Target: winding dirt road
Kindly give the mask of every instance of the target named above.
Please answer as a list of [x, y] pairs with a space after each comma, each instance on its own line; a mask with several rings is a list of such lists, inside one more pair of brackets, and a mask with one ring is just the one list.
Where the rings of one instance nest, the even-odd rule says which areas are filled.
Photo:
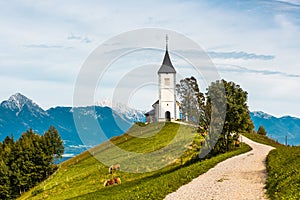
[[252, 151], [228, 159], [218, 164], [207, 172], [194, 179], [189, 183], [181, 187], [176, 191], [166, 196], [165, 200], [198, 200], [202, 199], [205, 200], [243, 200], [256, 200], [267, 199], [264, 187], [265, 186], [266, 174], [265, 160], [269, 152], [273, 147], [257, 143], [243, 136], [242, 137], [243, 141], [252, 147]]

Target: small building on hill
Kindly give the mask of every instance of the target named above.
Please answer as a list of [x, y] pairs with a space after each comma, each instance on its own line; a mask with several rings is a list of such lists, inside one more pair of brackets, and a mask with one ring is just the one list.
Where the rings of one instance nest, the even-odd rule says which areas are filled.
[[168, 39], [166, 36], [166, 49], [163, 61], [161, 66], [158, 71], [158, 87], [159, 99], [152, 105], [153, 109], [146, 113], [145, 114], [147, 122], [154, 122], [158, 121], [160, 122], [169, 121], [173, 121], [181, 119], [181, 108], [180, 104], [176, 99], [176, 71], [171, 61], [168, 50]]

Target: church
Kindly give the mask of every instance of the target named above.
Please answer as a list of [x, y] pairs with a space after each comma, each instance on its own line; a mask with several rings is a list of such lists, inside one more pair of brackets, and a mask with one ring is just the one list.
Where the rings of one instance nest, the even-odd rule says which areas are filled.
[[171, 61], [168, 50], [168, 38], [166, 35], [166, 49], [163, 61], [161, 66], [158, 71], [158, 93], [159, 99], [152, 105], [153, 109], [145, 114], [146, 118], [146, 122], [156, 122], [175, 121], [181, 119], [181, 114], [180, 109], [181, 111], [180, 103], [176, 99], [176, 71]]

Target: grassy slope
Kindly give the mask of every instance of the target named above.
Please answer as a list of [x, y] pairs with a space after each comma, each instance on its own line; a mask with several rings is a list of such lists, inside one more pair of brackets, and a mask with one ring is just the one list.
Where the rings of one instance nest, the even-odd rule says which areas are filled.
[[270, 139], [265, 136], [261, 136], [256, 134], [245, 134], [245, 136], [253, 140], [258, 142], [276, 147], [276, 149], [272, 150], [269, 154], [267, 158], [267, 166], [268, 176], [266, 184], [267, 192], [270, 199], [300, 199], [300, 146], [294, 147], [287, 147], [276, 142]]
[[[183, 165], [199, 152], [197, 149], [192, 149], [190, 145], [195, 138], [196, 134], [192, 127], [169, 123], [154, 123], [145, 127], [133, 126], [126, 134], [111, 139], [111, 142], [120, 148], [127, 151], [143, 153], [143, 156], [131, 155], [125, 156], [117, 152], [113, 145], [107, 142], [96, 147], [89, 152], [85, 152], [61, 164], [58, 171], [48, 179], [30, 191], [22, 195], [20, 199], [67, 199], [71, 198], [90, 199], [162, 199], [169, 193], [203, 173], [220, 162], [230, 157], [251, 150], [248, 146], [244, 145], [240, 148], [234, 151], [203, 161], [188, 165], [188, 164]], [[103, 182], [113, 176], [108, 174], [108, 167], [99, 162], [96, 158], [107, 159], [121, 163], [121, 171], [112, 175], [119, 176], [122, 180], [122, 184], [117, 186], [104, 187]], [[163, 160], [168, 166], [153, 171], [151, 164], [157, 160]], [[160, 152], [151, 156], [145, 156], [145, 152], [149, 155], [154, 152]], [[183, 152], [180, 159], [176, 159], [179, 152]], [[197, 142], [199, 142], [204, 138], [197, 136]], [[169, 149], [163, 149], [164, 145], [170, 147]], [[132, 171], [132, 172], [124, 172], [123, 170]], [[147, 160], [148, 157], [151, 161]]]
[[247, 145], [243, 145], [242, 147], [234, 151], [224, 154], [199, 162], [190, 165], [174, 168], [168, 170], [164, 170], [146, 178], [140, 179], [135, 181], [135, 182], [123, 184], [119, 187], [106, 188], [101, 190], [74, 198], [75, 199], [154, 199], [152, 200], [163, 199], [168, 194], [177, 190], [181, 186], [189, 182], [193, 179], [204, 173], [214, 166], [218, 163], [236, 155], [247, 152], [252, 149]]

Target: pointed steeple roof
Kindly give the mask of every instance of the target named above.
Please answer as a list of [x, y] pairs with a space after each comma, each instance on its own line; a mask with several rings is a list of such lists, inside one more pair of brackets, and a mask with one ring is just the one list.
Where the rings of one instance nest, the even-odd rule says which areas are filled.
[[166, 49], [164, 59], [162, 64], [158, 72], [159, 73], [176, 73], [176, 71], [171, 62], [170, 57], [168, 51], [168, 37], [166, 34]]

